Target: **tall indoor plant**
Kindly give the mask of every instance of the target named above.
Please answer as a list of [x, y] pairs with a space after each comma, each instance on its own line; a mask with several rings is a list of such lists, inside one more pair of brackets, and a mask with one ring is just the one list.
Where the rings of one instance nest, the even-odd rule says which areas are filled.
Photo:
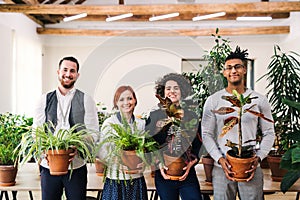
[[252, 103], [252, 100], [258, 98], [250, 94], [244, 98], [244, 94], [239, 94], [236, 90], [232, 90], [233, 94], [232, 96], [222, 96], [223, 99], [232, 103], [232, 107], [222, 107], [217, 110], [213, 110], [211, 111], [219, 115], [226, 115], [230, 113], [237, 112], [238, 116], [231, 116], [225, 119], [224, 126], [220, 135], [221, 138], [228, 133], [234, 126], [238, 126], [237, 132], [238, 136], [238, 144], [234, 143], [228, 139], [226, 145], [232, 149], [227, 152], [226, 158], [227, 158], [232, 167], [232, 171], [236, 173], [232, 176], [238, 181], [245, 181], [250, 176], [247, 174], [245, 174], [245, 171], [250, 170], [253, 162], [255, 158], [255, 154], [254, 149], [255, 145], [250, 145], [247, 143], [255, 141], [256, 143], [256, 138], [247, 141], [243, 141], [242, 123], [242, 119], [243, 113], [249, 113], [261, 118], [261, 119], [269, 121], [270, 123], [274, 123], [271, 119], [265, 118], [264, 113], [260, 113], [251, 109], [257, 105]]
[[[201, 124], [202, 113], [203, 115], [203, 109], [205, 102], [210, 95], [226, 87], [227, 83], [222, 73], [223, 66], [226, 58], [232, 50], [229, 39], [226, 39], [219, 35], [219, 30], [217, 27], [215, 34], [212, 34], [215, 43], [211, 50], [206, 52], [208, 53], [202, 57], [204, 60], [208, 61], [206, 66], [201, 66], [201, 70], [196, 73], [192, 72], [182, 74], [190, 80], [193, 91], [193, 95], [192, 99], [197, 105], [194, 109], [198, 116]], [[201, 154], [204, 154], [201, 159], [203, 164], [207, 182], [212, 182], [212, 170], [214, 165], [214, 161], [209, 154], [205, 152], [201, 152]]]
[[267, 88], [268, 90], [267, 95], [272, 108], [273, 117], [275, 122], [275, 134], [276, 136], [274, 148], [275, 150], [268, 156], [268, 160], [272, 173], [272, 177], [274, 181], [280, 181], [282, 177], [286, 171], [279, 170], [279, 166], [282, 154], [285, 152], [290, 145], [291, 141], [289, 137], [290, 133], [293, 132], [296, 127], [294, 122], [299, 122], [300, 118], [299, 112], [283, 102], [283, 99], [287, 99], [298, 102], [300, 101], [299, 89], [300, 75], [300, 69], [299, 54], [292, 52], [288, 53], [284, 53], [278, 45], [274, 45], [274, 54], [269, 64], [267, 69], [267, 73], [259, 79], [266, 78], [268, 82]]
[[[30, 130], [32, 123], [32, 118], [28, 118], [24, 116], [8, 112], [6, 113], [0, 114], [0, 168], [0, 172], [4, 172], [4, 175], [0, 175], [1, 178], [6, 178], [0, 181], [0, 185], [4, 186], [15, 185], [15, 179], [17, 171], [17, 161], [18, 155], [20, 151], [19, 144], [22, 138], [22, 134]], [[12, 175], [11, 178], [6, 175]]]
[[[49, 163], [50, 171], [51, 175], [60, 175], [68, 173], [68, 168], [70, 163], [69, 158], [69, 154], [74, 151], [74, 146], [78, 154], [79, 155], [88, 161], [93, 162], [94, 160], [94, 154], [93, 156], [94, 149], [93, 134], [95, 134], [95, 131], [86, 129], [84, 125], [80, 124], [76, 124], [69, 129], [63, 129], [55, 130], [53, 123], [44, 123], [44, 124], [36, 128], [31, 132], [27, 132], [23, 134], [21, 143], [20, 144], [20, 151], [19, 155], [21, 164], [26, 163], [33, 156], [37, 161], [42, 157], [40, 156], [46, 155]], [[58, 157], [66, 159], [63, 164], [63, 169], [57, 169], [59, 160], [52, 163], [52, 156], [57, 155], [55, 154], [59, 154]], [[71, 168], [72, 170], [72, 163]]]
[[[284, 176], [281, 182], [281, 191], [285, 193], [300, 177], [300, 125], [298, 120], [296, 123], [295, 121], [295, 127], [293, 131], [289, 133], [288, 137], [291, 141], [291, 143], [289, 147], [288, 147], [281, 160], [280, 167], [284, 169], [289, 170], [288, 171]], [[300, 112], [300, 102], [292, 101], [287, 99], [283, 99], [283, 102], [295, 110], [296, 113], [297, 111], [299, 116]]]

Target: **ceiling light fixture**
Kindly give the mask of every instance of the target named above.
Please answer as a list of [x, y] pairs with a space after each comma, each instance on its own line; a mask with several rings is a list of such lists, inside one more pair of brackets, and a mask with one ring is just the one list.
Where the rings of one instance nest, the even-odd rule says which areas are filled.
[[79, 14], [68, 17], [63, 18], [64, 23], [65, 22], [72, 21], [78, 19], [83, 18], [87, 16], [87, 13], [82, 13], [80, 14]]
[[272, 17], [268, 16], [263, 17], [259, 17], [257, 16], [253, 17], [247, 16], [249, 17], [243, 16], [245, 17], [237, 17], [236, 20], [239, 21], [271, 21], [272, 19]]
[[119, 15], [111, 17], [107, 17], [106, 20], [106, 22], [109, 22], [118, 20], [131, 17], [133, 16], [133, 13], [127, 13], [125, 14]]
[[192, 18], [192, 21], [197, 21], [207, 19], [218, 17], [225, 16], [226, 14], [226, 12], [220, 12], [211, 14], [206, 15], [198, 16]]
[[173, 13], [162, 15], [151, 17], [150, 16], [149, 21], [155, 21], [165, 19], [179, 16], [179, 13], [177, 12], [175, 13]]

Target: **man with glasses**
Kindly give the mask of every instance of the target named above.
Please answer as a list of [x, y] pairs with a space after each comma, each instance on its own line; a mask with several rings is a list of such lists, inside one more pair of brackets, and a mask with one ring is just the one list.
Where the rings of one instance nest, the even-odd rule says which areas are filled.
[[245, 87], [245, 78], [247, 70], [244, 64], [247, 60], [248, 55], [247, 50], [241, 51], [238, 46], [235, 51], [229, 54], [225, 61], [225, 66], [223, 70], [223, 76], [227, 79], [228, 85], [225, 89], [219, 91], [209, 97], [205, 103], [203, 112], [202, 123], [202, 131], [203, 143], [209, 154], [211, 155], [215, 162], [215, 166], [213, 170], [213, 179], [214, 199], [219, 200], [231, 200], [236, 199], [237, 193], [241, 200], [258, 200], [263, 199], [263, 174], [259, 164], [262, 159], [265, 158], [271, 149], [275, 138], [274, 131], [274, 125], [264, 120], [259, 120], [257, 116], [252, 115], [248, 113], [243, 113], [242, 126], [243, 137], [244, 141], [256, 139], [257, 130], [259, 125], [263, 135], [260, 147], [256, 152], [256, 160], [254, 161], [251, 169], [244, 173], [249, 173], [252, 175], [244, 182], [236, 182], [232, 175], [231, 166], [226, 158], [226, 153], [230, 148], [225, 145], [228, 139], [234, 143], [238, 143], [237, 125], [235, 126], [223, 137], [218, 137], [222, 133], [222, 129], [225, 119], [231, 116], [236, 116], [237, 112], [230, 113], [222, 115], [215, 114], [212, 110], [217, 110], [222, 107], [232, 107], [231, 103], [222, 98], [222, 96], [232, 96], [232, 91], [235, 90], [240, 94], [247, 96], [250, 94], [258, 98], [252, 100], [250, 106], [254, 105], [251, 109], [258, 112], [264, 113], [265, 117], [272, 119], [271, 111], [271, 107], [266, 97], [250, 89]]

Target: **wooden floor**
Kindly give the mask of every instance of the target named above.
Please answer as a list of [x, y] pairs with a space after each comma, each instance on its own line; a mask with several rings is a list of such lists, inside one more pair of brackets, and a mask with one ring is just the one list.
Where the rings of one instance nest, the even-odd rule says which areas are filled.
[[[296, 196], [297, 193], [293, 192], [288, 192], [285, 194], [284, 194], [280, 192], [280, 193], [271, 194], [267, 195], [265, 195], [265, 200], [295, 200]], [[18, 200], [30, 200], [28, 192], [25, 192], [21, 191], [23, 192], [18, 192], [17, 197]], [[33, 192], [33, 194], [34, 200], [40, 200], [41, 198], [40, 192]], [[97, 196], [97, 193], [95, 192], [88, 192], [88, 196], [95, 197]], [[9, 199], [11, 200], [12, 198], [10, 191], [9, 194]], [[211, 197], [211, 200], [213, 200], [213, 197]], [[2, 199], [5, 200], [5, 198]]]

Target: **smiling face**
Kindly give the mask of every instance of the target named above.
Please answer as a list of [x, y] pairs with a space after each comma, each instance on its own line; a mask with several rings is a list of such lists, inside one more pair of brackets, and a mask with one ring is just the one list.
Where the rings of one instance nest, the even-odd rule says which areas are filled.
[[132, 114], [136, 105], [136, 101], [137, 102], [132, 92], [128, 90], [124, 90], [126, 91], [122, 92], [119, 98], [116, 103], [117, 106], [119, 110], [123, 113], [127, 113]]
[[61, 86], [65, 89], [69, 89], [73, 88], [73, 87], [79, 76], [79, 74], [77, 70], [77, 64], [74, 62], [67, 60], [63, 60], [61, 64], [58, 70], [57, 69], [58, 77], [59, 81]]
[[167, 81], [165, 85], [165, 89], [164, 91], [165, 97], [168, 97], [173, 103], [178, 104], [179, 104], [179, 102], [181, 98], [181, 91], [179, 86], [177, 82], [172, 80], [168, 80], [170, 81]]
[[238, 59], [230, 59], [225, 62], [225, 69], [223, 70], [223, 74], [226, 79], [227, 79], [228, 83], [228, 85], [236, 86], [243, 85], [244, 75], [245, 77], [246, 72], [246, 68], [245, 68], [243, 63], [242, 60]]

